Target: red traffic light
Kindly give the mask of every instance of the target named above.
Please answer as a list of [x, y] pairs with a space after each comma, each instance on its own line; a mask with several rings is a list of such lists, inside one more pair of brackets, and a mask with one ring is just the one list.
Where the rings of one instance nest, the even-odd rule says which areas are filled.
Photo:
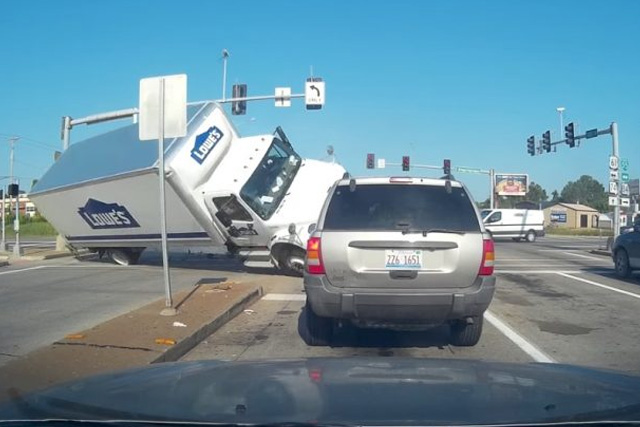
[[409, 171], [410, 169], [410, 157], [408, 156], [403, 156], [402, 161], [402, 170], [405, 171]]
[[369, 153], [367, 154], [366, 167], [368, 169], [374, 169], [375, 167], [375, 156], [373, 153]]

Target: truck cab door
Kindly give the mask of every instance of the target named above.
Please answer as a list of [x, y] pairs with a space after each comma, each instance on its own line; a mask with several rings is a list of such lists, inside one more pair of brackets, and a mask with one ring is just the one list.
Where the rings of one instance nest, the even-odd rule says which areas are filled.
[[228, 238], [236, 245], [240, 247], [246, 247], [267, 246], [270, 237], [262, 220], [255, 215], [242, 200], [233, 194], [225, 193], [210, 193], [205, 196], [205, 205], [216, 222], [226, 233]]

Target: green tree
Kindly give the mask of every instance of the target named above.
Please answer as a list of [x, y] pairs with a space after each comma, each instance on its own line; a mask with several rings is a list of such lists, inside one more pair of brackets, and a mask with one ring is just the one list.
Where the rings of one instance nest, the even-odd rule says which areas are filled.
[[526, 200], [536, 203], [540, 203], [546, 201], [548, 198], [546, 191], [540, 185], [535, 183], [536, 182], [531, 182], [526, 196]]
[[556, 203], [560, 201], [560, 196], [557, 190], [553, 190], [552, 194], [551, 192], [552, 197], [551, 202], [556, 202]]
[[568, 182], [562, 190], [560, 196], [561, 201], [569, 203], [580, 203], [592, 207], [600, 212], [606, 212], [608, 209], [608, 197], [602, 184], [589, 175], [584, 175], [574, 182], [572, 181]]

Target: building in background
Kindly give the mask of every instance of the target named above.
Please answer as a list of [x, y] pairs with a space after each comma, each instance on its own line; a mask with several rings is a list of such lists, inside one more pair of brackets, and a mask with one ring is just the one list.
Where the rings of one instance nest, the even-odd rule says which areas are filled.
[[[20, 215], [24, 215], [28, 217], [32, 217], [37, 214], [37, 210], [35, 206], [26, 195], [20, 195], [18, 199], [19, 203], [19, 211]], [[5, 197], [5, 214], [8, 216], [15, 214], [15, 209], [16, 197]], [[2, 202], [0, 197], [0, 217], [2, 210]]]
[[580, 228], [595, 229], [599, 228], [600, 214], [596, 209], [581, 204], [561, 203], [557, 203], [544, 209], [545, 223], [552, 227], [569, 228]]

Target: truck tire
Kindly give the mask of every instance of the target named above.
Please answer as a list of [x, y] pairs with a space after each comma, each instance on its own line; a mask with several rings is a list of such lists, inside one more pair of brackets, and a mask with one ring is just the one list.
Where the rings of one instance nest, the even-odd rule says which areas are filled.
[[454, 322], [451, 326], [451, 343], [455, 346], [474, 346], [478, 343], [482, 333], [483, 325], [483, 316], [473, 317], [473, 323], [469, 324], [464, 320]]
[[333, 323], [332, 319], [318, 316], [313, 311], [308, 301], [307, 301], [300, 318], [300, 335], [307, 345], [312, 346], [326, 346], [330, 345], [333, 333]]
[[290, 276], [298, 277], [302, 277], [304, 272], [306, 252], [301, 249], [296, 247], [297, 248], [292, 248], [283, 252], [279, 263], [284, 273]]
[[107, 254], [112, 261], [119, 265], [125, 266], [137, 264], [144, 248], [137, 248], [133, 249], [127, 248], [115, 248], [113, 249], [108, 249]]
[[622, 278], [626, 278], [630, 277], [631, 273], [631, 269], [629, 264], [629, 260], [627, 252], [623, 249], [618, 249], [615, 254], [615, 272], [617, 276]]
[[526, 235], [526, 237], [525, 237], [527, 242], [531, 243], [535, 242], [537, 236], [536, 235], [535, 231], [531, 230], [529, 230]]

